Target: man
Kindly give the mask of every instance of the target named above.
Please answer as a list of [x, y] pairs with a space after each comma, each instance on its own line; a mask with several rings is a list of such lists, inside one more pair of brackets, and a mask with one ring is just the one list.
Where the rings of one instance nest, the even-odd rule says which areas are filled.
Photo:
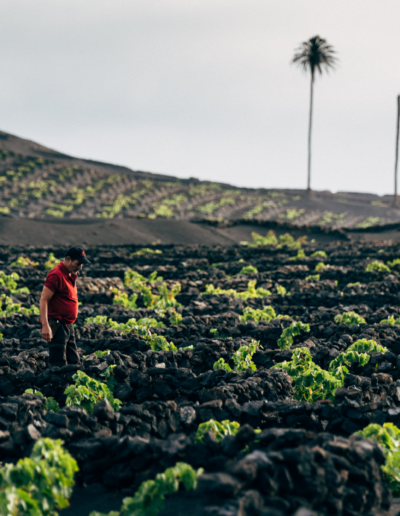
[[76, 246], [68, 250], [63, 261], [48, 273], [40, 300], [40, 312], [42, 327], [42, 337], [49, 342], [50, 365], [61, 367], [68, 364], [79, 364], [79, 355], [76, 345], [74, 329], [73, 325], [77, 318], [78, 312], [78, 301], [76, 281], [78, 272], [82, 269], [82, 265], [90, 263], [81, 247]]

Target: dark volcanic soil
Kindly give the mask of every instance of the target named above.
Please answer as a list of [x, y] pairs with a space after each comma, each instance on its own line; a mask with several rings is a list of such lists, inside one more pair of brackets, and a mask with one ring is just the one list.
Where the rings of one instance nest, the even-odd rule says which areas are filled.
[[[81, 364], [50, 368], [48, 346], [41, 338], [37, 314], [7, 312], [4, 300], [0, 322], [0, 462], [8, 463], [28, 455], [39, 436], [62, 440], [79, 465], [75, 492], [65, 516], [88, 516], [91, 510], [106, 512], [120, 508], [122, 498], [133, 494], [141, 483], [180, 461], [204, 470], [195, 493], [179, 493], [168, 498], [165, 509], [159, 516], [223, 516], [341, 516], [372, 515], [397, 514], [380, 469], [386, 458], [378, 445], [354, 434], [371, 423], [400, 425], [400, 325], [383, 322], [390, 316], [399, 317], [400, 265], [392, 262], [400, 255], [400, 244], [337, 242], [305, 243], [302, 256], [290, 246], [254, 248], [238, 246], [160, 245], [161, 253], [137, 254], [138, 246], [91, 246], [88, 253], [91, 264], [84, 268], [78, 282], [81, 305], [75, 328]], [[364, 338], [384, 347], [369, 353], [368, 362], [349, 364], [349, 373], [330, 399], [309, 403], [300, 398], [289, 375], [279, 365], [291, 359], [293, 350], [305, 347], [315, 365], [327, 371], [334, 359]], [[0, 290], [26, 309], [37, 303], [47, 271], [45, 266], [50, 250], [60, 257], [61, 248], [0, 247], [0, 264], [5, 273], [19, 272], [18, 287], [26, 287], [31, 291], [22, 293], [3, 286]], [[107, 368], [113, 365], [114, 395], [124, 403], [117, 412], [104, 400], [88, 411], [67, 405], [64, 392], [78, 370], [101, 382]], [[153, 345], [138, 328], [124, 333], [97, 323], [89, 323], [85, 318], [100, 315], [121, 324], [132, 318], [155, 317], [151, 331]], [[181, 289], [176, 298], [182, 318], [180, 325], [165, 312], [156, 311], [149, 295], [169, 289], [179, 280]], [[217, 440], [213, 433], [206, 433], [199, 443], [195, 438], [199, 425], [212, 419], [236, 421], [240, 427], [236, 435]], [[241, 371], [214, 368], [215, 362], [226, 361], [234, 370], [238, 351], [255, 342], [258, 349], [253, 353], [254, 368]], [[296, 320], [308, 325], [287, 349], [278, 342], [284, 330]], [[109, 289], [115, 287], [136, 295], [137, 307], [122, 307]], [[270, 305], [277, 314], [260, 321], [245, 319], [245, 308], [260, 309]], [[45, 397], [53, 396], [61, 406], [60, 412], [46, 411], [44, 397], [24, 393], [26, 389], [40, 390]], [[128, 268], [144, 275], [145, 289], [129, 282]], [[341, 322], [336, 317], [355, 310], [361, 318], [356, 324]], [[390, 269], [368, 272], [365, 267], [374, 260], [390, 264]], [[20, 254], [38, 262], [23, 268], [13, 264]], [[163, 275], [164, 281], [146, 279], [153, 272]], [[229, 295], [207, 288], [210, 284], [230, 292]], [[261, 291], [247, 290], [251, 279]], [[254, 272], [242, 272], [242, 267], [252, 265]], [[201, 228], [218, 235], [213, 227]], [[321, 268], [322, 250], [326, 266]], [[231, 288], [243, 294], [234, 296]], [[312, 275], [316, 268], [321, 278]]]
[[[251, 241], [251, 233], [255, 231], [264, 235], [269, 228], [250, 224], [245, 224], [224, 228], [217, 228], [213, 226], [204, 224], [197, 224], [185, 221], [158, 219], [154, 220], [144, 219], [132, 219], [100, 220], [96, 219], [86, 220], [67, 219], [61, 220], [45, 220], [15, 219], [3, 217], [0, 220], [0, 245], [75, 245], [79, 243], [83, 245], [118, 245], [133, 244], [146, 245], [154, 243], [163, 244], [194, 244], [217, 245], [232, 245], [244, 240]], [[316, 238], [320, 241], [329, 241], [347, 238], [343, 234], [342, 238], [334, 234], [309, 234], [309, 239]], [[298, 228], [290, 231], [296, 237], [306, 233]], [[277, 230], [278, 235], [288, 230]]]

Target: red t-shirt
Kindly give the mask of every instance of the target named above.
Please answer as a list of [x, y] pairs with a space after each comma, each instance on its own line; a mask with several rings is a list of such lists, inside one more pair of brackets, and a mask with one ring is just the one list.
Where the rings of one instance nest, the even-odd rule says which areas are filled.
[[44, 286], [46, 287], [54, 293], [48, 304], [48, 315], [66, 324], [72, 324], [76, 321], [78, 313], [78, 301], [76, 281], [77, 275], [68, 272], [62, 262], [48, 273]]

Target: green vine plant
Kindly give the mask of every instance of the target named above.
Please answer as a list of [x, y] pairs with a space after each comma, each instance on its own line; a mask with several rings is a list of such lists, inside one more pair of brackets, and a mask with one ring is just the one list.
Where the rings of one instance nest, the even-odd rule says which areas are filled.
[[367, 265], [365, 272], [370, 272], [374, 271], [380, 273], [390, 273], [391, 271], [389, 267], [383, 263], [375, 260]]
[[114, 304], [122, 306], [127, 309], [132, 311], [137, 310], [137, 306], [136, 302], [139, 294], [134, 293], [128, 296], [128, 294], [123, 292], [117, 288], [112, 288], [111, 291], [114, 294], [113, 303]]
[[69, 506], [68, 500], [71, 495], [74, 484], [74, 474], [79, 470], [76, 461], [62, 446], [62, 441], [46, 438], [37, 440], [30, 456], [19, 460], [16, 464], [7, 464], [0, 468], [0, 514], [10, 516], [57, 516], [56, 510], [63, 509]]
[[238, 298], [246, 300], [252, 298], [258, 298], [265, 297], [271, 295], [271, 293], [269, 290], [262, 288], [256, 288], [257, 280], [252, 280], [248, 282], [248, 287], [246, 291], [242, 292], [238, 292], [234, 289], [230, 289], [226, 290], [218, 287], [217, 288], [212, 284], [206, 284], [206, 289], [203, 295], [228, 295]]
[[312, 259], [313, 258], [327, 258], [327, 255], [325, 251], [318, 250], [316, 251], [310, 255]]
[[38, 265], [38, 262], [35, 262], [31, 261], [29, 257], [27, 257], [19, 256], [16, 261], [11, 263], [10, 266], [11, 267], [15, 267], [24, 268], [28, 267], [33, 266], [33, 267]]
[[[76, 406], [84, 408], [88, 413], [92, 413], [94, 404], [98, 403], [103, 399], [107, 399], [116, 411], [118, 411], [122, 403], [120, 400], [114, 398], [109, 386], [105, 383], [100, 382], [90, 377], [83, 372], [78, 370], [76, 374], [73, 375], [74, 384], [67, 387], [64, 393], [67, 396], [65, 404], [67, 406]], [[109, 372], [111, 377], [111, 369]]]
[[148, 339], [148, 343], [152, 350], [155, 351], [160, 351], [164, 350], [168, 351], [172, 351], [176, 352], [177, 348], [172, 342], [168, 342], [165, 337], [157, 335], [153, 335]]
[[[232, 356], [233, 361], [235, 365], [235, 370], [239, 372], [249, 369], [254, 371], [257, 369], [256, 366], [252, 360], [252, 358], [257, 349], [257, 347], [261, 347], [258, 341], [252, 340], [248, 346], [241, 346]], [[228, 372], [232, 371], [231, 367], [225, 361], [222, 357], [213, 364], [213, 370], [224, 369]]]
[[11, 291], [11, 294], [30, 294], [30, 290], [26, 287], [18, 288], [17, 281], [20, 279], [18, 274], [14, 272], [9, 275], [5, 274], [4, 271], [0, 271], [0, 286], [3, 286], [7, 288]]
[[140, 256], [150, 254], [162, 254], [162, 251], [158, 249], [144, 248], [132, 253], [131, 256]]
[[351, 326], [355, 324], [364, 324], [366, 323], [365, 319], [355, 312], [353, 311], [348, 311], [350, 312], [345, 312], [341, 315], [337, 315], [334, 317], [334, 321], [338, 324], [340, 323], [345, 324], [349, 326]]
[[277, 294], [282, 296], [289, 295], [291, 294], [289, 293], [287, 293], [287, 289], [285, 287], [281, 285], [277, 285], [276, 290], [277, 290]]
[[55, 412], [59, 411], [60, 409], [58, 402], [56, 401], [54, 397], [49, 397], [45, 398], [41, 391], [35, 390], [31, 389], [33, 388], [29, 388], [24, 391], [24, 394], [33, 394], [37, 396], [44, 397], [45, 401], [44, 407], [46, 411], [50, 411]]
[[310, 332], [310, 326], [299, 321], [295, 322], [292, 322], [290, 326], [284, 329], [280, 337], [277, 342], [278, 346], [283, 350], [288, 349], [292, 346], [293, 342], [294, 342], [293, 337], [301, 334], [302, 331], [306, 332]]
[[90, 512], [90, 516], [157, 516], [160, 510], [164, 509], [164, 500], [166, 495], [177, 492], [182, 484], [187, 491], [196, 489], [198, 477], [203, 474], [203, 469], [194, 470], [189, 464], [178, 462], [172, 467], [167, 469], [162, 473], [157, 474], [154, 480], [143, 481], [133, 497], [128, 497], [124, 499], [120, 511], [111, 511], [108, 515], [95, 511]]
[[254, 309], [250, 307], [245, 307], [242, 314], [239, 318], [241, 322], [254, 321], [257, 325], [261, 321], [269, 322], [274, 319], [279, 319], [283, 317], [282, 315], [277, 315], [273, 307], [271, 306], [265, 306], [261, 309]]
[[133, 332], [145, 340], [154, 352], [164, 350], [177, 351], [176, 347], [172, 342], [168, 342], [163, 336], [155, 335], [151, 333], [150, 328], [155, 328], [166, 327], [163, 323], [158, 321], [154, 318], [142, 318], [137, 321], [134, 317], [130, 319], [125, 323], [119, 323], [110, 319], [107, 320], [107, 316], [95, 316], [97, 317], [87, 318], [84, 325], [93, 324], [101, 324], [120, 332], [128, 333]]
[[310, 275], [305, 278], [307, 282], [308, 281], [313, 282], [318, 282], [320, 279], [320, 275], [318, 274], [314, 275]]
[[[132, 270], [125, 271], [124, 280], [125, 286], [129, 287], [141, 293], [143, 297], [143, 302], [146, 308], [153, 309], [167, 309], [172, 307], [181, 306], [175, 298], [181, 289], [181, 285], [177, 281], [170, 290], [161, 276], [157, 277], [157, 271], [153, 271], [147, 279], [136, 271]], [[113, 304], [121, 305], [130, 310], [137, 310], [137, 305], [138, 293], [135, 292], [128, 297], [128, 294], [116, 288], [110, 289], [114, 294]], [[160, 295], [153, 294], [151, 286], [158, 282], [157, 289]]]
[[338, 379], [340, 380], [342, 385], [345, 377], [349, 372], [348, 366], [351, 366], [352, 364], [356, 364], [363, 367], [369, 362], [370, 356], [366, 353], [360, 353], [357, 351], [348, 349], [344, 352], [339, 354], [329, 365], [329, 372]]
[[307, 258], [306, 257], [305, 253], [303, 249], [299, 249], [297, 253], [298, 254], [289, 258], [289, 261], [294, 261], [299, 260]]
[[154, 318], [142, 318], [138, 320], [134, 318], [129, 319], [126, 323], [120, 323], [113, 321], [110, 317], [107, 321], [107, 316], [97, 316], [85, 319], [85, 326], [89, 324], [101, 324], [116, 331], [127, 333], [132, 332], [132, 331], [137, 332], [141, 330], [147, 330], [150, 328], [162, 328], [166, 326], [162, 322], [158, 321]]
[[367, 439], [370, 439], [378, 443], [382, 449], [385, 455], [385, 464], [381, 466], [385, 481], [395, 498], [400, 496], [400, 430], [392, 423], [384, 423], [383, 426], [376, 424], [371, 424], [362, 430], [355, 433]]
[[226, 420], [219, 422], [212, 419], [208, 421], [201, 423], [198, 427], [195, 438], [195, 443], [200, 443], [204, 442], [204, 437], [207, 432], [212, 432], [219, 443], [226, 436], [231, 435], [235, 435], [240, 427], [239, 423], [235, 421], [232, 422], [228, 420]]
[[124, 276], [124, 286], [130, 287], [134, 290], [140, 290], [142, 286], [144, 286], [148, 283], [153, 284], [151, 283], [162, 282], [164, 277], [157, 276], [157, 271], [153, 271], [148, 278], [147, 278], [136, 271], [130, 269], [125, 271]]
[[0, 316], [7, 317], [11, 316], [15, 313], [19, 313], [27, 315], [39, 315], [40, 312], [37, 306], [33, 305], [29, 308], [24, 307], [19, 303], [14, 303], [11, 297], [10, 297], [5, 294], [0, 294]]
[[377, 352], [384, 353], [388, 351], [388, 348], [376, 343], [377, 342], [373, 340], [363, 339], [359, 339], [348, 347], [347, 351], [356, 351], [362, 353], [370, 353]]
[[49, 253], [48, 259], [45, 263], [45, 267], [47, 270], [51, 270], [57, 266], [60, 262], [62, 260], [57, 259], [54, 255], [54, 253]]
[[243, 275], [254, 274], [258, 274], [258, 269], [255, 267], [251, 265], [247, 265], [249, 266], [243, 266], [241, 270], [237, 275]]
[[173, 307], [169, 319], [169, 321], [171, 325], [177, 325], [177, 326], [182, 324], [182, 320], [183, 318], [182, 314], [178, 313]]
[[400, 325], [400, 318], [395, 318], [394, 316], [390, 316], [386, 319], [381, 320], [379, 324]]
[[384, 353], [388, 349], [371, 340], [361, 339], [354, 343], [344, 352], [339, 355], [330, 363], [328, 371], [324, 370], [313, 362], [310, 352], [306, 347], [297, 348], [293, 352], [291, 361], [277, 364], [273, 367], [285, 370], [293, 380], [294, 397], [298, 400], [308, 401], [313, 403], [318, 400], [329, 399], [333, 401], [337, 389], [343, 386], [345, 377], [349, 372], [348, 366], [356, 363], [360, 366], [365, 366], [371, 357], [367, 353], [378, 352]]
[[101, 351], [103, 350], [97, 350], [93, 353], [97, 358], [101, 358], [110, 354], [110, 350], [106, 349], [108, 350]]
[[339, 354], [329, 365], [329, 371], [343, 382], [345, 376], [349, 373], [348, 366], [356, 362], [359, 366], [364, 366], [369, 362], [370, 358], [369, 353], [377, 352], [384, 353], [389, 349], [378, 344], [374, 340], [360, 339], [354, 343], [344, 352]]
[[319, 262], [315, 267], [315, 272], [322, 272], [327, 269], [331, 267], [330, 266], [329, 264], [327, 265], [323, 262]]
[[293, 236], [287, 233], [278, 237], [276, 235], [274, 231], [270, 230], [265, 237], [255, 232], [251, 232], [252, 240], [254, 240], [250, 243], [246, 241], [239, 242], [240, 244], [247, 247], [251, 247], [270, 246], [278, 248], [278, 249], [286, 246], [291, 249], [300, 249], [302, 245], [306, 242], [307, 236], [299, 237], [296, 241]]
[[329, 399], [333, 402], [336, 389], [342, 386], [342, 382], [329, 372], [324, 370], [313, 362], [310, 352], [306, 347], [295, 348], [293, 352], [291, 361], [277, 364], [272, 368], [284, 369], [293, 380], [294, 398], [300, 401], [306, 401], [314, 403], [318, 400], [323, 399]]

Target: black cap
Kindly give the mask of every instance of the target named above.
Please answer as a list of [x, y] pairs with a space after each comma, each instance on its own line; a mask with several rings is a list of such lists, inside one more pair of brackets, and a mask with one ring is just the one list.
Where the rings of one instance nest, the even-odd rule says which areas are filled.
[[90, 264], [91, 263], [87, 258], [85, 252], [81, 247], [77, 246], [71, 248], [65, 253], [65, 257], [70, 257], [72, 261], [73, 260], [79, 260], [80, 263]]

